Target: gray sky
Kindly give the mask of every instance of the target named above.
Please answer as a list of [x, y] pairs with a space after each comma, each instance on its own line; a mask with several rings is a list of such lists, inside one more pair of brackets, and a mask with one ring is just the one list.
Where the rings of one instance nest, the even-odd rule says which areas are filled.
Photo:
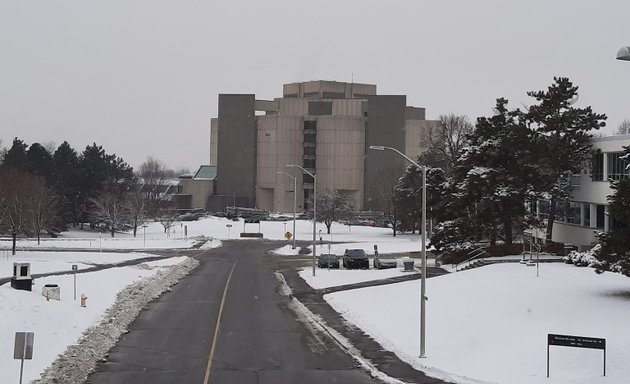
[[281, 96], [283, 83], [322, 79], [354, 82], [376, 83], [380, 94], [406, 94], [408, 105], [427, 107], [428, 119], [452, 112], [472, 117], [489, 116], [496, 97], [507, 97], [513, 107], [532, 103], [524, 92], [547, 88], [555, 75], [568, 77], [581, 88], [579, 106], [591, 105], [596, 112], [608, 114], [609, 133], [624, 119], [630, 117], [630, 62], [615, 61], [616, 50], [630, 43], [630, 0], [615, 0], [598, 2], [578, 0], [476, 1], [465, 0], [403, 1], [318, 1], [278, 0], [256, 1], [116, 0], [100, 1], [0, 0], [0, 137], [6, 147], [16, 135], [28, 143], [67, 140], [79, 152], [94, 141], [136, 167], [150, 155], [160, 159], [172, 168], [187, 167], [193, 169], [209, 160], [209, 118], [216, 116], [218, 93], [254, 93], [262, 100]]

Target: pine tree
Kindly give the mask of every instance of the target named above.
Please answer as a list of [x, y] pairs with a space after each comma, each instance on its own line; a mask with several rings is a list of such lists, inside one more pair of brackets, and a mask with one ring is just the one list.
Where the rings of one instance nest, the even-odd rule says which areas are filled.
[[548, 191], [550, 199], [550, 209], [546, 232], [547, 240], [551, 241], [557, 203], [568, 199], [571, 195], [570, 174], [579, 173], [590, 160], [591, 156], [591, 132], [605, 126], [606, 115], [594, 113], [590, 106], [583, 108], [573, 107], [578, 99], [578, 89], [568, 78], [560, 77], [554, 77], [554, 83], [545, 91], [527, 92], [528, 96], [532, 97], [539, 103], [529, 107], [526, 117], [532, 128], [541, 136], [537, 143], [540, 174], [540, 180], [545, 183], [544, 189]]
[[26, 157], [26, 150], [28, 146], [21, 140], [16, 137], [13, 141], [11, 148], [8, 149], [4, 156], [3, 165], [13, 168], [17, 170], [22, 171], [26, 169], [27, 162]]
[[79, 212], [80, 180], [81, 176], [79, 166], [79, 159], [77, 153], [68, 143], [64, 141], [53, 154], [54, 174], [54, 187], [60, 199], [59, 206], [64, 224], [72, 223], [76, 227], [79, 222]]

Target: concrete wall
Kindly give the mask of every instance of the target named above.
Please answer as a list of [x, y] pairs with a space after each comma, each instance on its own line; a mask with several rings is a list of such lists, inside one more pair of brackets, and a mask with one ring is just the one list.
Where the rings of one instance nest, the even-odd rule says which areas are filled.
[[427, 141], [428, 133], [431, 127], [437, 127], [440, 123], [439, 121], [419, 120], [406, 120], [405, 125], [405, 146], [404, 153], [412, 159], [416, 160], [419, 155], [427, 149]]
[[364, 199], [363, 210], [383, 211], [387, 208], [382, 196], [392, 187], [396, 180], [404, 171], [406, 165], [404, 159], [392, 151], [386, 151], [370, 150], [369, 147], [373, 145], [392, 147], [405, 152], [405, 118], [406, 96], [368, 96], [368, 111], [365, 144], [365, 160]]
[[217, 162], [217, 178], [216, 189], [218, 195], [230, 195], [235, 194], [237, 198], [242, 198], [248, 206], [253, 207], [255, 202], [256, 168], [256, 150], [257, 138], [255, 114], [255, 95], [251, 94], [240, 95], [236, 94], [219, 94], [218, 135]]
[[317, 186], [318, 192], [337, 189], [345, 191], [353, 197], [355, 209], [363, 210], [364, 161], [365, 141], [365, 123], [363, 117], [320, 116], [317, 121], [317, 141], [316, 164]]
[[278, 100], [279, 104], [279, 115], [298, 116], [306, 116], [308, 113], [308, 100], [304, 99], [299, 99], [283, 98]]
[[[617, 136], [598, 138], [593, 140], [593, 149], [601, 151], [604, 155], [604, 181], [593, 181], [588, 170], [583, 170], [580, 174], [579, 181], [579, 185], [574, 188], [570, 201], [575, 202], [584, 203], [581, 210], [590, 209], [590, 227], [560, 222], [554, 222], [552, 237], [553, 241], [569, 243], [579, 246], [588, 245], [595, 241], [595, 232], [603, 230], [600, 228], [595, 228], [597, 219], [596, 214], [596, 205], [604, 205], [608, 209], [608, 203], [607, 196], [613, 193], [610, 183], [607, 179], [608, 167], [606, 153], [623, 152], [623, 146], [630, 146], [630, 135], [622, 135]], [[605, 219], [604, 229], [608, 231], [608, 216], [604, 215]]]
[[332, 101], [332, 114], [336, 116], [350, 116], [361, 117], [363, 116], [362, 105], [364, 101], [360, 99], [337, 99]]
[[[295, 175], [299, 174], [295, 169], [286, 167], [287, 164], [293, 164], [302, 165], [303, 143], [303, 134], [304, 118], [299, 116], [262, 116], [257, 119], [258, 134], [257, 145], [258, 145], [257, 164], [256, 204], [258, 208], [273, 211], [279, 210], [278, 206], [287, 206], [285, 192], [286, 188], [284, 179], [290, 179], [285, 175], [275, 172], [285, 172]], [[301, 175], [297, 181], [301, 184]], [[293, 203], [293, 198], [291, 197], [291, 208]]]
[[214, 181], [212, 180], [180, 179], [180, 183], [183, 188], [183, 194], [187, 194], [191, 195], [191, 209], [208, 209], [207, 205], [208, 197], [214, 194]]
[[210, 160], [208, 164], [213, 166], [217, 166], [218, 148], [218, 122], [219, 122], [218, 118], [212, 118], [210, 122]]
[[331, 81], [320, 80], [314, 81], [285, 84], [283, 86], [283, 96], [290, 97], [329, 98], [327, 99], [340, 98], [366, 97], [369, 95], [376, 95], [377, 89], [376, 85], [372, 84], [350, 83]]

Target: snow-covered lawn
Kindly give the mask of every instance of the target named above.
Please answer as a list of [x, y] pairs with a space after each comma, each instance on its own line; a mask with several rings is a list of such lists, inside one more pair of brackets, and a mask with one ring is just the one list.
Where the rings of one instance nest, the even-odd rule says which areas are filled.
[[[45, 368], [50, 365], [57, 355], [63, 353], [67, 346], [75, 343], [87, 328], [99, 322], [105, 311], [114, 303], [117, 293], [131, 283], [154, 275], [159, 270], [167, 266], [183, 262], [188, 257], [176, 257], [144, 263], [136, 266], [115, 268], [77, 275], [77, 301], [73, 296], [73, 275], [55, 276], [36, 279], [32, 292], [16, 290], [5, 284], [0, 287], [0, 354], [0, 372], [2, 372], [2, 382], [13, 383], [18, 382], [19, 376], [20, 360], [12, 360], [15, 332], [35, 332], [33, 360], [27, 360], [24, 364], [24, 382], [36, 379]], [[47, 300], [41, 293], [44, 284], [58, 284], [61, 291], [61, 301]], [[81, 255], [77, 253], [72, 253], [73, 260], [95, 261], [94, 254]], [[87, 308], [80, 307], [80, 297], [83, 292], [87, 297]], [[125, 258], [134, 258], [139, 255], [133, 254]], [[38, 253], [37, 258], [43, 259], [43, 255]], [[53, 257], [59, 253], [48, 252]]]
[[[56, 248], [90, 250], [139, 250], [188, 248], [192, 247], [200, 236], [221, 240], [240, 239], [240, 232], [262, 232], [265, 239], [276, 240], [285, 240], [285, 233], [293, 229], [293, 222], [262, 221], [258, 224], [245, 224], [243, 220], [234, 221], [223, 218], [208, 216], [197, 221], [179, 222], [166, 235], [160, 222], [146, 222], [146, 228], [140, 227], [135, 238], [131, 232], [123, 233], [116, 233], [113, 239], [106, 233], [100, 233], [96, 231], [72, 229], [62, 233], [55, 239], [42, 238], [40, 246], [35, 239], [18, 239], [17, 248], [31, 250]], [[325, 224], [317, 223], [318, 254], [328, 252], [328, 242], [339, 242], [348, 244], [331, 244], [331, 252], [341, 255], [346, 248], [361, 248], [373, 254], [373, 246], [377, 243], [380, 252], [419, 252], [421, 248], [421, 237], [417, 234], [406, 234], [393, 237], [391, 229], [362, 226], [348, 226], [333, 222], [331, 234], [327, 234]], [[307, 220], [296, 220], [297, 240], [312, 242], [313, 223]], [[0, 238], [0, 258], [11, 248], [11, 240], [7, 238]], [[297, 249], [284, 254], [297, 254]], [[323, 246], [319, 247], [320, 231]], [[287, 244], [293, 244], [291, 239]]]
[[119, 253], [97, 252], [69, 252], [21, 251], [14, 255], [8, 253], [0, 254], [0, 277], [11, 277], [13, 273], [13, 262], [23, 262], [31, 264], [31, 274], [38, 274], [69, 271], [74, 263], [78, 266], [78, 270], [84, 269], [92, 266], [102, 264], [119, 263], [124, 261], [149, 257], [156, 257], [156, 255], [145, 253]]
[[[326, 295], [325, 299], [348, 320], [363, 329], [387, 349], [394, 351], [398, 356], [432, 375], [464, 383], [627, 383], [630, 373], [630, 279], [617, 274], [596, 275], [592, 269], [562, 264], [542, 264], [538, 279], [534, 268], [519, 264], [498, 264], [427, 279], [427, 325], [426, 358], [419, 359], [419, 314], [420, 280], [340, 292]], [[547, 333], [605, 338], [607, 342], [607, 358], [606, 377], [602, 377], [603, 355], [602, 350], [551, 347], [550, 379], [546, 378]], [[319, 273], [312, 281], [305, 276], [314, 286], [348, 284], [348, 274]]]
[[419, 272], [403, 272], [401, 268], [358, 270], [334, 269], [325, 269], [317, 268], [315, 277], [312, 276], [312, 268], [307, 268], [299, 272], [299, 275], [310, 285], [314, 288], [318, 289], [341, 285], [357, 283], [368, 281], [384, 279], [403, 275], [416, 274]]

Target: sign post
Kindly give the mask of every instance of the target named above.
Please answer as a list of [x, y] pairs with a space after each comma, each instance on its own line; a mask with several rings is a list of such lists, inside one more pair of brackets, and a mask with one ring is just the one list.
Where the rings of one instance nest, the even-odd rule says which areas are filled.
[[232, 224], [226, 224], [226, 226], [228, 229], [228, 240], [230, 237], [230, 230], [232, 226]]
[[77, 264], [73, 264], [72, 267], [72, 269], [74, 277], [74, 301], [76, 301], [76, 271], [78, 270], [78, 266]]
[[603, 350], [603, 376], [606, 376], [606, 339], [577, 336], [552, 334], [548, 334], [547, 357], [547, 377], [549, 377], [549, 350], [551, 345], [570, 347], [594, 349], [599, 349]]
[[34, 336], [34, 332], [16, 332], [15, 334], [14, 355], [14, 359], [21, 359], [19, 384], [23, 383], [22, 382], [24, 360], [27, 359], [29, 360], [32, 359], [33, 352]]

